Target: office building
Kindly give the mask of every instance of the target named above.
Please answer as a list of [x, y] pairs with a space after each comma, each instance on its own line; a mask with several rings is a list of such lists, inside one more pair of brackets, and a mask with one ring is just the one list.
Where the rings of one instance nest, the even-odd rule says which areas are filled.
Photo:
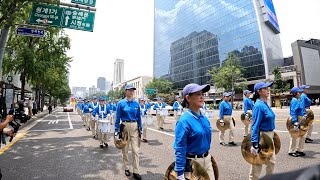
[[122, 59], [116, 59], [114, 63], [114, 77], [113, 84], [116, 85], [123, 82], [124, 80], [124, 60]]
[[106, 89], [106, 78], [102, 77], [99, 77], [97, 80], [97, 88], [101, 90], [99, 91], [105, 91]]

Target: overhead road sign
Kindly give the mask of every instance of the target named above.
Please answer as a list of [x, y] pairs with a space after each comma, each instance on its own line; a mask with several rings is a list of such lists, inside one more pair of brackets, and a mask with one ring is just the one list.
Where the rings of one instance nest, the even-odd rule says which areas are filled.
[[91, 7], [95, 7], [96, 3], [96, 0], [71, 0], [71, 3], [81, 4], [82, 5], [86, 5]]
[[29, 19], [30, 24], [42, 25], [46, 25], [55, 27], [75, 29], [80, 30], [93, 32], [95, 13], [83, 10], [74, 9], [70, 8], [54, 6], [50, 5], [36, 4], [37, 5], [33, 5], [32, 11], [30, 15], [30, 21]]

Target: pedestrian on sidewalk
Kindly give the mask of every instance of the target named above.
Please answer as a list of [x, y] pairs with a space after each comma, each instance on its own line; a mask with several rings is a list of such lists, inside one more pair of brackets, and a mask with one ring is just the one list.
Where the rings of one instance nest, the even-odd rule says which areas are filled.
[[32, 101], [32, 113], [33, 115], [37, 114], [37, 103], [35, 99]]

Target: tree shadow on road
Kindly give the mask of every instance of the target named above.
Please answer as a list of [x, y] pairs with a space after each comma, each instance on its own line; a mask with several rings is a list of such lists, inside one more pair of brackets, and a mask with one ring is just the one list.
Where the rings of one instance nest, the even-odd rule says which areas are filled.
[[[110, 147], [101, 149], [99, 146], [99, 142], [94, 140], [89, 136], [76, 136], [66, 137], [67, 131], [56, 132], [54, 137], [47, 136], [46, 132], [34, 132], [26, 136], [29, 138], [22, 138], [19, 142], [15, 144], [1, 156], [0, 162], [3, 175], [3, 179], [55, 179], [73, 179], [77, 180], [82, 179], [119, 179], [119, 176], [125, 178], [124, 171], [122, 168], [122, 161], [121, 150], [111, 145], [113, 138], [110, 139], [109, 146]], [[143, 156], [142, 153], [140, 160], [140, 167], [150, 167], [154, 168], [158, 166], [152, 163], [152, 159]], [[146, 179], [158, 179], [158, 174], [142, 174], [142, 177], [148, 177]], [[129, 150], [129, 162], [132, 162], [131, 157], [131, 153]]]

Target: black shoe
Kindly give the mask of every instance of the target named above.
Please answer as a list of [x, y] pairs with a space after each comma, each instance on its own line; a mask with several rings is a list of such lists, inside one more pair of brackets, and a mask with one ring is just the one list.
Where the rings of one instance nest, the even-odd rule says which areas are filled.
[[232, 141], [232, 142], [227, 143], [232, 146], [236, 146], [237, 144]]
[[312, 139], [308, 138], [306, 138], [305, 141], [305, 143], [312, 143], [314, 141]]
[[159, 129], [164, 130], [164, 128], [162, 127]]
[[125, 170], [125, 174], [126, 176], [130, 176], [130, 174], [131, 174], [129, 170]]
[[108, 147], [108, 144], [106, 143], [103, 144], [107, 147]]
[[139, 174], [133, 173], [133, 175], [134, 179], [139, 180], [141, 180], [141, 176]]
[[103, 144], [100, 144], [100, 148], [103, 148]]
[[95, 136], [91, 137], [94, 139], [97, 137]]
[[219, 144], [224, 146], [226, 144], [223, 142], [219, 142], [221, 143]]
[[144, 142], [148, 142], [148, 140], [146, 139], [141, 140]]
[[309, 138], [306, 138], [306, 140], [313, 142], [313, 140]]
[[298, 157], [299, 156], [295, 153], [289, 153], [287, 154], [294, 157]]
[[306, 154], [305, 153], [300, 151], [296, 151], [296, 155], [301, 156], [305, 156]]
[[87, 131], [90, 131], [90, 128], [87, 128]]

